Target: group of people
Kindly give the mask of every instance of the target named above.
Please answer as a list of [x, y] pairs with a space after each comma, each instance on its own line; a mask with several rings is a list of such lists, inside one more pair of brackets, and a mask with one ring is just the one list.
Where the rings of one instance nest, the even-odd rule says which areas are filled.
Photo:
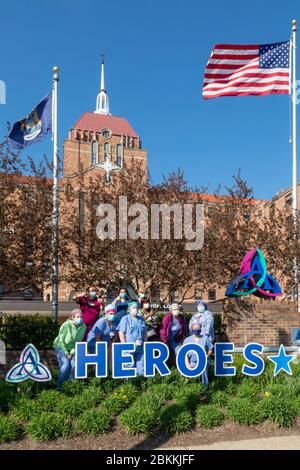
[[[151, 308], [150, 300], [144, 292], [139, 291], [137, 300], [131, 300], [125, 288], [120, 289], [118, 295], [111, 304], [106, 305], [103, 313], [103, 301], [99, 295], [96, 286], [90, 286], [87, 291], [77, 295], [73, 298], [80, 307], [73, 310], [70, 318], [61, 325], [58, 335], [54, 341], [54, 346], [60, 371], [56, 389], [61, 390], [62, 383], [66, 380], [74, 378], [75, 360], [75, 342], [87, 341], [89, 353], [95, 353], [96, 342], [107, 342], [109, 358], [111, 356], [112, 342], [134, 342], [136, 346], [135, 351], [132, 355], [134, 365], [138, 375], [144, 375], [144, 363], [143, 344], [159, 335], [160, 340], [169, 347], [170, 354], [169, 363], [174, 362], [180, 346], [187, 343], [199, 343], [207, 353], [208, 365], [201, 377], [204, 384], [208, 385], [208, 374], [209, 358], [213, 352], [214, 334], [214, 319], [205, 302], [201, 300], [196, 302], [197, 311], [192, 316], [188, 325], [179, 303], [172, 303], [170, 311], [163, 318], [159, 331], [157, 331], [155, 313]], [[197, 364], [198, 359], [196, 353], [188, 353], [186, 357], [186, 366], [193, 369]]]

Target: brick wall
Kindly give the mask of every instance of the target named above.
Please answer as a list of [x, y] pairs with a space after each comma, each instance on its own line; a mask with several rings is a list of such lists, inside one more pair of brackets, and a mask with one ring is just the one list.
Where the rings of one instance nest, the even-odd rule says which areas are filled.
[[226, 327], [226, 337], [237, 346], [243, 346], [250, 342], [258, 342], [266, 346], [291, 345], [291, 327], [300, 327], [300, 313], [297, 312], [293, 303], [283, 303], [276, 301], [253, 302], [249, 301], [237, 301], [231, 300], [226, 302], [223, 309], [223, 322]]

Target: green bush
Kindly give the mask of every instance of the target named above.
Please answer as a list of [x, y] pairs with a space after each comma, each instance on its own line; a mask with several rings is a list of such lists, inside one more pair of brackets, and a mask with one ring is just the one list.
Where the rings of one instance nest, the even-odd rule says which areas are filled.
[[245, 425], [258, 424], [264, 421], [265, 417], [266, 417], [261, 402], [253, 403], [250, 399], [246, 398], [236, 398], [229, 402], [228, 407], [227, 405], [228, 414], [234, 421]]
[[170, 434], [178, 433], [187, 431], [193, 428], [194, 422], [193, 418], [190, 412], [184, 408], [181, 404], [174, 403], [165, 407], [161, 411], [160, 416], [160, 420], [161, 428], [166, 432]]
[[70, 396], [74, 396], [78, 395], [82, 393], [85, 387], [85, 384], [83, 380], [78, 380], [74, 379], [76, 380], [70, 380], [63, 382], [61, 389], [62, 393], [67, 395]]
[[87, 410], [83, 412], [79, 419], [77, 423], [77, 429], [82, 432], [87, 433], [91, 435], [96, 436], [100, 434], [108, 432], [110, 430], [112, 421], [110, 416], [105, 410], [101, 409], [93, 409], [91, 410]]
[[20, 397], [16, 402], [17, 403], [12, 404], [10, 411], [10, 415], [15, 419], [19, 421], [29, 421], [34, 416], [41, 413], [43, 411], [39, 405], [38, 404], [36, 400], [28, 399], [24, 397]]
[[0, 382], [0, 410], [2, 411], [6, 411], [9, 409], [10, 405], [14, 403], [15, 402], [17, 398], [17, 394], [15, 393], [16, 389], [14, 388], [9, 384], [3, 381], [4, 382]]
[[246, 398], [252, 401], [256, 401], [260, 398], [261, 392], [260, 385], [255, 382], [251, 381], [251, 379], [247, 377], [237, 388], [236, 397], [239, 398]]
[[293, 400], [293, 404], [295, 411], [298, 417], [299, 415], [300, 417], [300, 395], [296, 397]]
[[64, 415], [68, 418], [76, 418], [82, 414], [87, 408], [88, 406], [86, 400], [83, 399], [83, 397], [62, 397], [58, 403], [55, 411], [60, 414]]
[[206, 405], [201, 405], [197, 407], [196, 412], [196, 420], [199, 425], [200, 426], [206, 428], [212, 428], [221, 425], [224, 420], [224, 415], [216, 406], [208, 404]]
[[151, 388], [150, 390], [146, 392], [141, 395], [134, 404], [135, 405], [136, 404], [147, 407], [147, 406], [151, 407], [152, 410], [157, 413], [159, 412], [164, 403], [164, 400], [160, 397], [154, 393], [152, 394]]
[[148, 435], [152, 432], [158, 421], [158, 417], [157, 410], [153, 409], [150, 403], [140, 401], [135, 403], [129, 408], [120, 415], [119, 418], [120, 423], [127, 432], [131, 434], [144, 433]]
[[271, 396], [263, 400], [263, 408], [267, 417], [276, 424], [280, 427], [290, 427], [294, 424], [297, 413], [296, 407], [291, 400], [286, 399], [286, 397], [278, 395], [280, 396]]
[[173, 398], [185, 408], [191, 411], [195, 409], [201, 398], [205, 394], [205, 390], [204, 386], [200, 383], [191, 384], [179, 387], [174, 391]]
[[72, 430], [72, 426], [71, 422], [67, 419], [65, 415], [53, 412], [52, 413], [46, 412], [42, 412], [41, 414], [33, 416], [27, 427], [28, 434], [34, 439], [40, 441], [45, 441], [61, 437], [66, 438], [70, 437]]
[[21, 350], [30, 343], [34, 344], [39, 349], [53, 349], [53, 342], [58, 333], [59, 325], [53, 322], [51, 316], [46, 316], [37, 314], [35, 315], [27, 315], [19, 314], [17, 315], [6, 315], [4, 318], [0, 319], [0, 340], [4, 341], [7, 349], [19, 351]]
[[222, 390], [217, 390], [217, 391], [209, 393], [209, 402], [212, 404], [222, 407], [226, 407], [229, 401], [229, 398], [228, 393]]
[[172, 384], [164, 383], [158, 383], [160, 384], [155, 384], [149, 387], [148, 389], [148, 393], [149, 393], [156, 396], [163, 401], [172, 399], [174, 395], [174, 393], [176, 389]]
[[58, 405], [58, 404], [62, 397], [60, 393], [61, 392], [59, 392], [55, 390], [44, 390], [38, 394], [36, 398], [36, 405], [42, 410], [46, 412], [47, 411], [48, 412], [55, 411]]
[[[81, 398], [82, 398], [86, 405], [85, 408], [87, 408], [92, 407], [101, 403], [104, 399], [105, 395], [104, 391], [100, 388], [95, 386], [90, 386], [86, 388], [77, 396]], [[75, 400], [78, 397], [74, 397]]]
[[10, 418], [6, 416], [2, 415], [0, 415], [0, 443], [17, 440], [21, 435], [22, 433], [22, 428], [18, 425]]
[[102, 408], [111, 416], [116, 416], [128, 407], [127, 403], [121, 396], [115, 395], [111, 395], [104, 400], [102, 404]]
[[46, 383], [41, 383], [29, 380], [20, 383], [16, 385], [15, 384], [16, 390], [16, 394], [20, 397], [28, 398], [28, 399], [36, 397], [36, 395], [41, 392], [40, 391], [44, 389]]
[[136, 398], [140, 392], [139, 391], [137, 387], [131, 383], [127, 383], [123, 385], [114, 390], [113, 395], [121, 397], [127, 404], [131, 404]]

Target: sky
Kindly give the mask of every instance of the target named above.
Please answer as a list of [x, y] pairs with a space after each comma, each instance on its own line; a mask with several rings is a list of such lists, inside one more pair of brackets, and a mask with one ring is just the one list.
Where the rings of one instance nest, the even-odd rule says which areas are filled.
[[[0, 0], [0, 79], [6, 83], [6, 104], [0, 105], [0, 142], [7, 134], [7, 121], [14, 122], [26, 116], [37, 102], [52, 89], [52, 67], [57, 64], [60, 68], [59, 97], [59, 140], [61, 157], [63, 141], [71, 128], [83, 112], [94, 111], [100, 80], [100, 53], [106, 55], [105, 84], [110, 100], [110, 110], [113, 115], [126, 117], [141, 138], [148, 155], [148, 165], [152, 179], [156, 184], [165, 175], [181, 167], [190, 186], [207, 187], [208, 192], [214, 192], [220, 184], [222, 193], [225, 187], [232, 184], [232, 176], [241, 170], [241, 175], [254, 190], [255, 198], [270, 199], [277, 191], [290, 186], [292, 177], [292, 154], [290, 142], [290, 107], [288, 95], [225, 97], [208, 100], [201, 98], [204, 69], [213, 46], [218, 43], [249, 44], [262, 44], [289, 40], [292, 19], [296, 18], [300, 24], [300, 2], [296, 0], [277, 0], [252, 0], [251, 4], [235, 0], [216, 0], [209, 2], [198, 0], [71, 0]], [[52, 147], [49, 135], [44, 142], [33, 145], [23, 152], [30, 155], [38, 162], [44, 154], [52, 158]]]

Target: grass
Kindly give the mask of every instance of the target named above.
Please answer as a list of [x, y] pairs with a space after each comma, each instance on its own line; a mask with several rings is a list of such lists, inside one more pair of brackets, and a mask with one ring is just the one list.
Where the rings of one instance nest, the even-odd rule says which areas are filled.
[[264, 421], [265, 417], [266, 417], [263, 406], [259, 403], [254, 403], [248, 398], [235, 398], [228, 403], [227, 408], [228, 416], [234, 421], [242, 425], [249, 425], [258, 424]]
[[191, 412], [186, 409], [181, 403], [174, 403], [167, 406], [162, 409], [160, 415], [160, 423], [162, 430], [169, 434], [179, 433], [191, 430], [194, 424], [194, 420]]
[[287, 398], [283, 396], [277, 395], [268, 397], [263, 400], [263, 408], [267, 417], [273, 422], [277, 424], [280, 427], [289, 427], [293, 426], [298, 411], [297, 408], [298, 399], [295, 403], [291, 400], [285, 399]]
[[31, 420], [28, 424], [27, 429], [29, 436], [38, 441], [47, 441], [61, 437], [66, 438], [70, 437], [72, 432], [72, 424], [70, 420], [66, 419], [65, 415], [54, 412], [42, 412], [41, 414], [33, 416]]
[[79, 419], [77, 423], [77, 430], [91, 435], [96, 436], [100, 434], [108, 432], [111, 428], [111, 424], [112, 420], [110, 415], [106, 411], [102, 409], [94, 409], [90, 410], [85, 410]]
[[224, 414], [219, 410], [217, 406], [209, 404], [205, 405], [200, 405], [196, 410], [196, 418], [197, 424], [201, 427], [210, 429], [211, 428], [219, 426], [223, 423], [224, 419]]
[[21, 426], [16, 423], [13, 419], [4, 415], [0, 415], [0, 443], [2, 443], [17, 440], [22, 435], [23, 431]]
[[[17, 385], [0, 382], [0, 443], [18, 439], [24, 434], [38, 441], [70, 437], [73, 432], [84, 433], [94, 436], [109, 432], [117, 421], [128, 434], [143, 433], [148, 436], [160, 430], [169, 435], [188, 431], [194, 428], [196, 424], [203, 429], [212, 429], [223, 424], [224, 419], [231, 420], [244, 426], [258, 425], [265, 420], [276, 423], [280, 427], [290, 427], [294, 425], [297, 416], [300, 416], [300, 366], [292, 364], [294, 375], [290, 376], [283, 374], [273, 377], [273, 369], [267, 362], [265, 372], [258, 378], [245, 377], [240, 374], [236, 377], [214, 377], [206, 389], [198, 379], [188, 379], [182, 376], [174, 369], [169, 376], [148, 378], [140, 377], [128, 381], [122, 380], [90, 378], [65, 382], [60, 393], [55, 390], [56, 375], [51, 382], [43, 384], [28, 381]], [[242, 361], [239, 357], [235, 363], [239, 372]]]

